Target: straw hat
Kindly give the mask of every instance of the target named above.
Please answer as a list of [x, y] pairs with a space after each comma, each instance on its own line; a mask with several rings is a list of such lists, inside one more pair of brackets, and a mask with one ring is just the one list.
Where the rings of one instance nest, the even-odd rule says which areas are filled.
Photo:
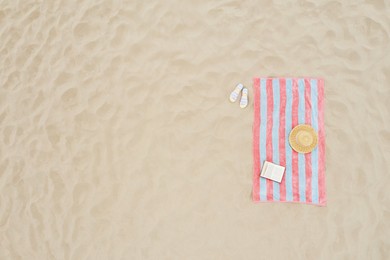
[[314, 150], [314, 149], [317, 145], [318, 140], [316, 131], [309, 125], [307, 125], [301, 124], [303, 125], [298, 125], [291, 130], [289, 137], [289, 141], [290, 145], [296, 152], [303, 153], [308, 153]]

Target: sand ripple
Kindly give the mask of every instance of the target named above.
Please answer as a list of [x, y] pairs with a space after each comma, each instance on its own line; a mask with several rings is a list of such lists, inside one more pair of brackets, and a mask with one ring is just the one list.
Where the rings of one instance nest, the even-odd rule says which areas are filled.
[[[390, 120], [390, 3], [382, 0], [350, 1], [235, 1], [62, 1], [3, 1], [0, 7], [0, 259], [260, 259], [388, 259], [390, 255], [390, 192]], [[242, 110], [228, 102], [228, 94], [238, 81], [250, 87], [252, 77], [262, 75], [321, 76], [326, 80], [326, 113], [328, 208], [293, 205], [254, 205], [250, 200], [252, 168], [251, 146], [252, 107]]]

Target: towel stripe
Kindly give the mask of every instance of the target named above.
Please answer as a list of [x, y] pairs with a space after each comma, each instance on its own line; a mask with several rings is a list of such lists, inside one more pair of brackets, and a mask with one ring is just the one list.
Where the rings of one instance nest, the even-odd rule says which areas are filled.
[[[285, 118], [286, 96], [286, 80], [284, 79], [280, 79], [280, 109], [279, 114], [280, 112], [279, 133], [279, 143], [280, 165], [285, 166], [286, 166], [286, 159], [285, 138]], [[280, 198], [278, 198], [282, 201], [286, 201], [286, 185], [285, 180], [285, 176], [280, 184]]]
[[321, 205], [325, 205], [326, 203], [325, 177], [325, 139], [324, 112], [324, 84], [323, 80], [319, 80], [318, 98], [318, 102], [319, 118], [318, 116], [319, 124], [319, 147], [318, 145], [319, 151], [319, 186], [320, 190], [319, 195], [319, 202]]
[[[279, 79], [276, 78], [272, 80], [273, 96], [273, 114], [272, 137], [272, 161], [276, 164], [280, 164], [279, 157], [279, 134], [280, 112], [280, 92]], [[280, 199], [280, 184], [277, 182], [273, 182], [273, 200], [275, 201], [279, 201]]]
[[[306, 124], [311, 125], [311, 88], [310, 84], [309, 79], [305, 79], [304, 81], [305, 87], [305, 122]], [[312, 191], [311, 187], [312, 173], [312, 167], [311, 163], [305, 163], [306, 183], [306, 188], [305, 186], [306, 194], [306, 202], [311, 203], [312, 201]], [[306, 162], [311, 162], [311, 153], [306, 153], [305, 155], [304, 153], [305, 161]]]
[[286, 201], [293, 201], [293, 187], [292, 164], [292, 149], [290, 145], [289, 144], [289, 140], [288, 138], [290, 133], [292, 129], [292, 103], [293, 99], [292, 94], [293, 93], [292, 88], [293, 82], [292, 84], [292, 79], [286, 79], [286, 104], [285, 115], [286, 113], [285, 120], [286, 120], [285, 127], [285, 138], [286, 160], [285, 180], [286, 188]]
[[260, 187], [259, 179], [261, 166], [259, 146], [260, 128], [260, 81], [258, 78], [254, 80], [254, 89], [253, 87], [254, 95], [254, 113], [253, 136], [254, 140], [253, 145], [253, 159], [254, 163], [253, 170], [253, 190], [252, 195], [254, 201], [259, 201], [260, 197]]
[[[299, 195], [300, 197], [299, 188], [299, 176], [298, 157], [298, 153], [293, 150], [292, 151], [292, 160], [293, 190], [293, 201], [298, 202], [299, 202]], [[299, 97], [298, 88], [296, 80], [293, 80], [293, 84], [292, 89], [293, 95], [292, 116], [292, 128], [293, 128], [298, 125], [298, 113]]]
[[[272, 143], [273, 139], [272, 138], [273, 116], [273, 96], [272, 79], [267, 79], [266, 85], [267, 97], [267, 128], [266, 149], [266, 160], [270, 162], [272, 162], [273, 155], [272, 148]], [[268, 179], [266, 179], [267, 187], [267, 200], [272, 202], [273, 198], [273, 181]]]
[[[306, 200], [306, 185], [305, 164], [305, 158], [304, 154], [300, 153], [298, 153], [299, 183], [299, 194], [300, 202], [305, 202]], [[298, 82], [299, 101], [298, 112], [298, 124], [305, 124], [305, 84], [303, 79], [299, 79]]]
[[[319, 201], [318, 184], [318, 145], [312, 152], [311, 156], [312, 172], [312, 180], [311, 184], [312, 188], [312, 202], [314, 203], [318, 203]], [[317, 80], [312, 79], [311, 82], [311, 92], [312, 120], [312, 125], [316, 132], [318, 133], [318, 95]]]
[[[261, 79], [260, 84], [260, 121], [260, 140], [259, 144], [260, 148], [260, 164], [262, 165], [266, 159], [266, 139], [267, 133], [266, 135], [267, 123], [267, 102], [266, 83], [266, 79]], [[265, 201], [267, 197], [267, 192], [266, 179], [265, 179], [261, 177], [259, 178], [260, 182], [260, 200]]]

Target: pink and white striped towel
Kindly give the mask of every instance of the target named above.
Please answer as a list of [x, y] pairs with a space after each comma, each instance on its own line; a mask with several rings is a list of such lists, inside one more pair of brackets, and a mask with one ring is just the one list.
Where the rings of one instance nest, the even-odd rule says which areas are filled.
[[[325, 177], [325, 144], [324, 121], [324, 83], [322, 79], [310, 78], [272, 78], [263, 77], [254, 79], [254, 109], [253, 142], [254, 171], [253, 178], [253, 201], [258, 202], [290, 202], [311, 204], [325, 206], [326, 202]], [[318, 145], [311, 153], [303, 154], [295, 152], [289, 145], [288, 137], [292, 129], [299, 124], [310, 124], [318, 134]], [[269, 161], [286, 167], [284, 176], [281, 183], [276, 182], [260, 177], [261, 168], [264, 161]]]

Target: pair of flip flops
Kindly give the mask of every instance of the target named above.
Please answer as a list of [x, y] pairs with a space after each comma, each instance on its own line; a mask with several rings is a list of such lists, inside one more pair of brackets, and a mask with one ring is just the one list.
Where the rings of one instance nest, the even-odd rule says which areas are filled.
[[243, 84], [239, 83], [236, 87], [231, 93], [229, 98], [231, 102], [236, 102], [241, 92], [242, 92], [240, 103], [240, 107], [243, 108], [245, 108], [248, 104], [248, 89], [243, 86]]

